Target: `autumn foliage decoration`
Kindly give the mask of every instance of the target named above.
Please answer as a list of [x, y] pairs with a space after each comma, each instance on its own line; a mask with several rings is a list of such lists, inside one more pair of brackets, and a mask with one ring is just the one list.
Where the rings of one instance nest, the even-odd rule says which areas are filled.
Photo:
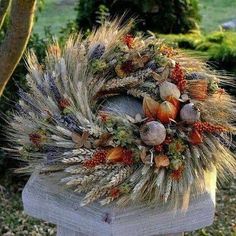
[[181, 198], [190, 192], [195, 195], [204, 193], [205, 173], [217, 169], [220, 176], [228, 177], [235, 173], [236, 166], [234, 156], [230, 149], [231, 136], [235, 131], [234, 123], [236, 115], [235, 100], [219, 87], [227, 78], [220, 78], [204, 66], [202, 62], [183, 55], [154, 37], [143, 37], [129, 34], [131, 22], [121, 27], [118, 20], [107, 22], [86, 37], [79, 34], [77, 38], [73, 37], [69, 38], [64, 48], [60, 48], [58, 43], [49, 46], [44, 65], [40, 65], [35, 54], [30, 52], [27, 59], [29, 92], [19, 89], [20, 102], [16, 104], [16, 110], [9, 119], [8, 137], [11, 151], [28, 164], [18, 171], [29, 172], [36, 170], [43, 174], [50, 172], [50, 177], [58, 183], [70, 188], [83, 197], [81, 206], [97, 201], [104, 205], [114, 201], [121, 206], [144, 202], [149, 205], [163, 203], [172, 206], [181, 206], [182, 202], [187, 202]]

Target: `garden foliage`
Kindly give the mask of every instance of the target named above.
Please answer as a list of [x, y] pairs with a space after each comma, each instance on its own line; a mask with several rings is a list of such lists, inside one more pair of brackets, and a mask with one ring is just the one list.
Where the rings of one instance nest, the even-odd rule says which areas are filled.
[[199, 22], [200, 18], [198, 6], [198, 0], [164, 0], [150, 0], [146, 1], [140, 0], [122, 0], [118, 1], [110, 0], [100, 0], [96, 1], [90, 0], [79, 0], [77, 7], [78, 14], [77, 15], [77, 23], [79, 27], [84, 29], [91, 28], [97, 22], [102, 18], [109, 15], [112, 17], [126, 13], [127, 18], [132, 17], [137, 17], [138, 21], [137, 25], [137, 29], [142, 30], [146, 30], [146, 29], [160, 32], [165, 33], [185, 33], [192, 29], [197, 28], [197, 23]]

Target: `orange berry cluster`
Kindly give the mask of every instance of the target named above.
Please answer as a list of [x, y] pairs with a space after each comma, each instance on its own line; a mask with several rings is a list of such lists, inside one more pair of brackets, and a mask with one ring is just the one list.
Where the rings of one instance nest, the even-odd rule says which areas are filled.
[[208, 122], [203, 122], [197, 121], [199, 122], [195, 122], [193, 125], [193, 128], [198, 131], [201, 132], [206, 132], [213, 133], [220, 132], [218, 133], [223, 132], [225, 131], [225, 127], [224, 129], [223, 127], [219, 125], [215, 125], [211, 124]]
[[132, 165], [133, 163], [133, 155], [132, 151], [125, 149], [123, 151], [122, 159], [122, 163], [128, 165]]
[[132, 48], [133, 47], [134, 37], [132, 35], [128, 34], [125, 36], [124, 35], [123, 41], [127, 46], [128, 48]]
[[180, 63], [176, 63], [174, 68], [172, 72], [171, 79], [175, 82], [177, 86], [180, 90], [181, 91], [183, 91], [186, 87], [187, 82], [184, 77], [184, 73], [179, 64]]
[[108, 151], [103, 150], [100, 150], [96, 151], [93, 155], [92, 159], [85, 161], [84, 166], [88, 168], [92, 168], [100, 164], [104, 164], [106, 162], [107, 152]]
[[172, 140], [171, 136], [167, 136], [163, 143], [158, 145], [154, 146], [154, 150], [159, 153], [163, 151], [163, 145], [165, 144], [169, 144], [173, 141]]

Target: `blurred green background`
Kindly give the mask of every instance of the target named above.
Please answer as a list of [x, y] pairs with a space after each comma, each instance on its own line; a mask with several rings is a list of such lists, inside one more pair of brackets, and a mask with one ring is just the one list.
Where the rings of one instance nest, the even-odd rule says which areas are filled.
[[[38, 56], [40, 61], [44, 59], [46, 46], [56, 37], [62, 45], [70, 33], [74, 33], [83, 29], [86, 35], [94, 24], [99, 25], [106, 17], [121, 13], [128, 8], [127, 17], [132, 16], [138, 16], [138, 23], [133, 32], [152, 30], [151, 31], [174, 47], [180, 47], [187, 53], [202, 58], [216, 70], [236, 76], [236, 31], [232, 30], [228, 31], [222, 29], [221, 24], [231, 20], [236, 19], [236, 0], [150, 0], [143, 1], [139, 0], [132, 1], [126, 0], [119, 1], [107, 0], [41, 0], [38, 9], [34, 29], [29, 43], [28, 48], [33, 48]], [[13, 169], [22, 164], [17, 161], [6, 158], [6, 153], [0, 150], [0, 235], [6, 236], [17, 235], [21, 236], [31, 235], [35, 236], [48, 235], [56, 235], [56, 230], [54, 226], [34, 219], [24, 214], [22, 210], [21, 193], [23, 187], [28, 177], [24, 176], [18, 176], [13, 173]], [[209, 227], [185, 235], [212, 235], [216, 236], [229, 235], [236, 235], [236, 180], [235, 180], [220, 187], [217, 193], [217, 210], [214, 224]], [[5, 123], [3, 118], [6, 114], [10, 113], [13, 108], [12, 103], [18, 99], [16, 91], [18, 85], [25, 87], [25, 76], [27, 72], [24, 65], [24, 61], [22, 59], [14, 74], [12, 79], [0, 100], [1, 117], [0, 118], [0, 127], [3, 132]], [[235, 88], [225, 88], [234, 95], [236, 94]], [[0, 134], [1, 143], [4, 147], [4, 136], [2, 131]], [[5, 33], [5, 27], [0, 33], [0, 42]]]

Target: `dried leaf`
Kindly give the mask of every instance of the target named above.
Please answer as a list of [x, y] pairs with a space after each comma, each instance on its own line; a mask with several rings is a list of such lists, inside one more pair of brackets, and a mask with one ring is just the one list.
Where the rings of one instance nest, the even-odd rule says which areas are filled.
[[155, 164], [157, 168], [164, 167], [166, 167], [170, 165], [170, 161], [168, 157], [165, 155], [158, 155], [160, 156], [156, 156], [155, 159]]
[[106, 146], [111, 139], [112, 135], [113, 134], [108, 133], [104, 133], [99, 137], [100, 138], [95, 141], [95, 145], [96, 147], [101, 146]]
[[72, 136], [72, 138], [71, 136], [73, 142], [76, 143], [76, 147], [79, 148], [83, 147], [85, 144], [88, 149], [88, 145], [91, 149], [91, 145], [87, 144], [89, 143], [88, 141], [89, 133], [88, 131], [84, 131], [82, 135], [82, 136], [77, 133], [73, 133]]
[[117, 147], [115, 147], [111, 149], [108, 153], [107, 160], [109, 161], [116, 162], [122, 160], [123, 155], [123, 151], [125, 149], [119, 146]]
[[133, 58], [132, 59], [133, 65], [137, 68], [143, 68], [148, 61], [150, 60], [149, 56], [145, 55], [146, 56], [142, 56], [138, 55]]
[[145, 98], [144, 96], [143, 103], [143, 109], [145, 116], [149, 118], [153, 118], [156, 119], [157, 117], [157, 111], [159, 107], [160, 104], [158, 102], [147, 96]]
[[119, 64], [115, 67], [115, 71], [118, 77], [123, 78], [127, 76], [127, 74], [121, 69], [121, 65]]
[[146, 164], [147, 164], [147, 157], [146, 159], [147, 155], [147, 151], [145, 147], [142, 147], [140, 154], [140, 157], [143, 163]]

